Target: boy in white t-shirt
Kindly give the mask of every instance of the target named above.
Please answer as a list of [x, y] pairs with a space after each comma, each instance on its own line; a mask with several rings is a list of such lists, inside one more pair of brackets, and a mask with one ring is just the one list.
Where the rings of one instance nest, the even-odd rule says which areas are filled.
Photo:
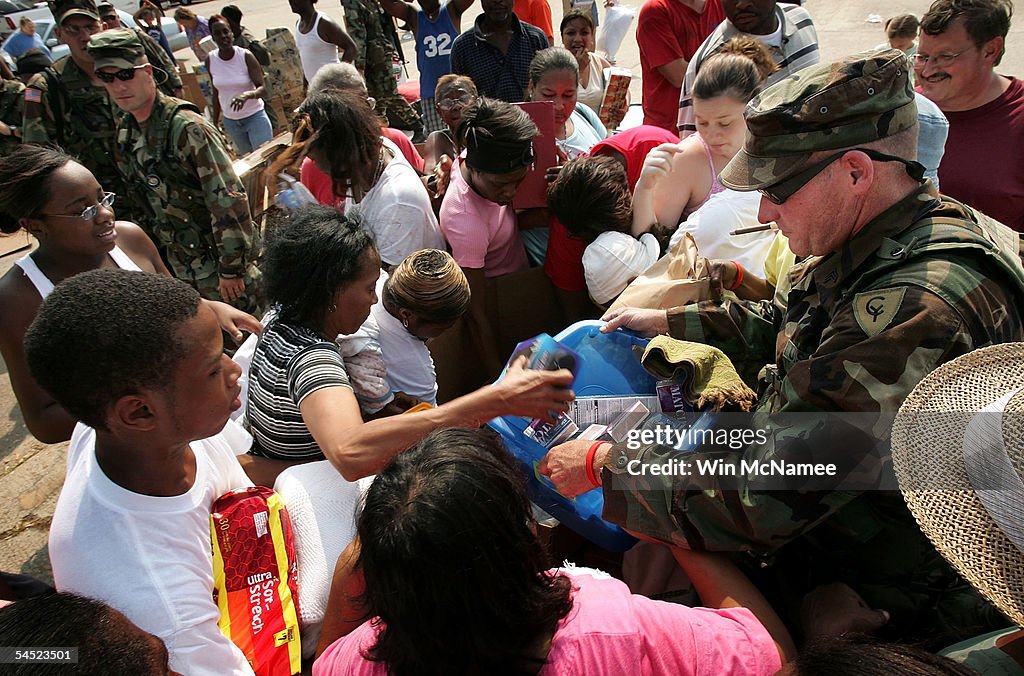
[[32, 375], [55, 400], [79, 420], [69, 446], [66, 478], [51, 526], [49, 548], [56, 588], [103, 600], [167, 644], [172, 669], [190, 676], [252, 674], [245, 657], [218, 628], [219, 611], [212, 598], [213, 576], [208, 516], [214, 500], [231, 489], [252, 485], [234, 456], [249, 447], [247, 435], [232, 423], [225, 429], [229, 414], [239, 406], [238, 368], [224, 353], [220, 328], [213, 313], [192, 288], [177, 280], [150, 273], [105, 269], [82, 273], [59, 284], [45, 302], [25, 338], [26, 356]]

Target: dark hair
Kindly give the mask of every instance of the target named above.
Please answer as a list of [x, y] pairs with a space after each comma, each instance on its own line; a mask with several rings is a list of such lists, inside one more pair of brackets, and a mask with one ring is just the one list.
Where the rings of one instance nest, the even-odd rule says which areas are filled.
[[891, 17], [885, 22], [884, 27], [888, 39], [897, 38], [917, 38], [920, 23], [919, 19], [913, 14], [903, 14]]
[[571, 611], [570, 581], [563, 576], [548, 573], [545, 553], [530, 527], [531, 509], [521, 472], [514, 467], [493, 430], [440, 430], [395, 458], [370, 487], [357, 527], [361, 545], [358, 564], [365, 578], [364, 606], [381, 620], [381, 631], [366, 658], [386, 663], [390, 674], [486, 674], [535, 673], [543, 661], [530, 651], [539, 637], [556, 629], [558, 621]]
[[156, 653], [154, 644], [141, 633], [131, 636], [124, 634], [126, 618], [109, 606], [99, 601], [67, 592], [50, 592], [19, 601], [0, 609], [0, 644], [11, 646], [31, 646], [37, 648], [78, 647], [78, 659], [76, 664], [61, 665], [25, 663], [5, 666], [4, 673], [13, 676], [43, 676], [55, 674], [129, 674], [141, 676], [167, 673], [166, 653]]
[[566, 163], [555, 180], [548, 188], [548, 207], [569, 232], [590, 243], [605, 231], [628, 231], [632, 218], [632, 200], [626, 171], [620, 162], [609, 156], [581, 156]]
[[[921, 19], [920, 24], [922, 31], [929, 35], [937, 35], [946, 31], [952, 22], [959, 17], [963, 17], [966, 31], [977, 47], [981, 47], [992, 39], [999, 37], [1006, 38], [1011, 24], [1013, 9], [1012, 3], [1008, 0], [935, 0]], [[994, 63], [998, 66], [1005, 51], [1005, 42], [1003, 48]]]
[[17, 145], [6, 157], [0, 158], [0, 232], [8, 234], [16, 233], [20, 228], [19, 220], [37, 213], [50, 200], [49, 183], [53, 173], [75, 159], [60, 150], [50, 147], [32, 144]]
[[208, 27], [212, 27], [213, 24], [218, 21], [223, 23], [230, 29], [230, 23], [224, 15], [220, 14], [214, 14], [207, 19]]
[[264, 280], [268, 301], [280, 305], [278, 317], [283, 322], [320, 330], [333, 297], [338, 290], [356, 279], [370, 265], [379, 266], [379, 257], [369, 233], [362, 227], [358, 216], [345, 216], [330, 208], [311, 205], [287, 212], [269, 228], [265, 245]]
[[179, 361], [188, 354], [191, 347], [179, 339], [179, 329], [184, 322], [196, 316], [200, 301], [199, 293], [185, 283], [159, 274], [117, 269], [102, 269], [82, 273], [61, 282], [45, 300], [25, 336], [25, 353], [30, 372], [42, 388], [77, 419], [94, 428], [103, 429], [106, 411], [121, 397], [147, 389], [163, 390], [169, 387], [170, 377]]
[[578, 83], [579, 77], [579, 65], [574, 55], [568, 50], [563, 47], [550, 47], [537, 52], [530, 64], [528, 73], [530, 85], [536, 86], [542, 77], [549, 72], [553, 71], [566, 70], [574, 73]]
[[880, 643], [867, 636], [854, 635], [847, 637], [811, 642], [802, 649], [793, 663], [795, 673], [801, 676], [891, 676], [895, 674], [902, 676], [974, 676], [976, 672], [952, 660], [909, 645]]
[[243, 15], [239, 7], [235, 5], [225, 5], [221, 11], [221, 15], [228, 19], [237, 23], [241, 21]]
[[464, 110], [462, 118], [455, 132], [457, 142], [462, 147], [466, 147], [466, 135], [471, 127], [477, 133], [505, 144], [516, 143], [526, 144], [531, 141], [538, 135], [539, 131], [532, 119], [520, 108], [504, 101], [484, 97], [480, 97], [475, 103]]
[[724, 94], [742, 102], [750, 101], [759, 90], [767, 77], [778, 68], [763, 42], [747, 37], [738, 37], [730, 40], [723, 45], [717, 53], [707, 59], [701, 64], [693, 86], [693, 96], [704, 101]]
[[323, 148], [329, 159], [334, 192], [339, 197], [345, 194], [349, 181], [364, 190], [369, 189], [373, 176], [365, 176], [366, 167], [375, 167], [380, 156], [381, 142], [381, 121], [368, 105], [366, 99], [355, 92], [332, 89], [309, 97], [298, 108], [299, 115], [308, 115], [315, 133], [309, 144], [309, 149]]
[[564, 32], [568, 23], [574, 20], [582, 20], [589, 25], [592, 32], [595, 30], [593, 19], [589, 12], [584, 12], [579, 9], [573, 9], [565, 14], [562, 19], [560, 24], [559, 31], [560, 34]]

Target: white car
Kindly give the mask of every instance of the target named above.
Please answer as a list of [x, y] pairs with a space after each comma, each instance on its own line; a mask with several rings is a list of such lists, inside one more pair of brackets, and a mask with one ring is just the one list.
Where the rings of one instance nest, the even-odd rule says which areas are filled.
[[[48, 8], [44, 7], [19, 13], [14, 17], [27, 16], [35, 22], [37, 32], [51, 51], [54, 61], [68, 54], [69, 48], [59, 42], [54, 32], [54, 22], [52, 14]], [[160, 23], [172, 51], [189, 48], [188, 38], [174, 19], [169, 17], [162, 17]], [[117, 9], [122, 26], [135, 28], [139, 27], [132, 16], [123, 10]], [[7, 36], [0, 48], [4, 50], [3, 56], [10, 64], [12, 60], [5, 50], [11, 36]]]

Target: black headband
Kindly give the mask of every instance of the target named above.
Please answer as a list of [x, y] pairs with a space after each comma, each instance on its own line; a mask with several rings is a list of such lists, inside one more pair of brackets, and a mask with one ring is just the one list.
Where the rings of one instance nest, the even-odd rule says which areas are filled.
[[474, 126], [470, 125], [466, 132], [466, 144], [467, 148], [466, 161], [467, 165], [475, 170], [485, 173], [502, 174], [513, 172], [534, 163], [535, 157], [532, 140], [524, 142], [518, 141], [512, 142], [493, 138], [485, 132], [481, 132]]

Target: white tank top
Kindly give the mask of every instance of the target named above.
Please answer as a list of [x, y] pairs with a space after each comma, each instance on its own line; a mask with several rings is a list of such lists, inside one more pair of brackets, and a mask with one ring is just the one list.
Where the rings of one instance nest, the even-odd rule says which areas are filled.
[[219, 49], [211, 53], [209, 59], [212, 81], [218, 92], [218, 97], [222, 113], [226, 119], [241, 120], [257, 113], [264, 109], [264, 101], [260, 98], [248, 99], [238, 111], [234, 110], [231, 105], [231, 101], [241, 93], [255, 89], [256, 85], [252, 82], [246, 63], [247, 50], [236, 46], [231, 59], [223, 60], [219, 55]]
[[[44, 274], [29, 254], [16, 261], [16, 263], [36, 288], [43, 300], [53, 291], [55, 285]], [[142, 271], [121, 249], [115, 245], [113, 249], [108, 254], [119, 268], [132, 271]]]
[[299, 29], [299, 22], [296, 23], [296, 31], [295, 36], [304, 74], [307, 82], [311, 81], [318, 70], [323, 66], [330, 63], [340, 63], [337, 45], [326, 42], [319, 37], [318, 29], [322, 14], [317, 12], [312, 29], [307, 33], [302, 33]]

